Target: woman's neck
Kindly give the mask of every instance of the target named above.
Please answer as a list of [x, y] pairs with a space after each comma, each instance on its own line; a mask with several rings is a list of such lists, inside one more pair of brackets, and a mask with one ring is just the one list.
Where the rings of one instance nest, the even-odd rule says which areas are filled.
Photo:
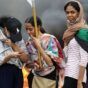
[[38, 37], [39, 40], [43, 34], [44, 33], [39, 32]]

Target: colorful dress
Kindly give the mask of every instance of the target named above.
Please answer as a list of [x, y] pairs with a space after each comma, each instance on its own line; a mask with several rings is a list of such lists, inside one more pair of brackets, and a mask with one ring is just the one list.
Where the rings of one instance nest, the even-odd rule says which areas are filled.
[[[48, 66], [48, 65], [43, 58], [42, 56], [41, 58], [43, 69], [42, 70], [32, 69], [32, 72], [34, 76], [33, 79], [31, 88], [34, 88], [36, 86], [36, 88], [56, 88], [56, 78], [57, 80], [56, 73], [56, 68], [54, 64], [52, 65], [54, 66]], [[40, 42], [42, 47], [47, 55], [49, 55], [53, 62], [55, 62], [55, 60], [57, 60], [59, 56], [57, 44], [56, 42], [57, 40], [53, 35], [47, 34], [43, 34], [40, 39]], [[30, 55], [31, 61], [32, 63], [37, 62], [38, 58], [38, 51], [35, 47], [31, 39], [30, 38], [29, 43], [27, 46], [28, 51]], [[30, 77], [29, 75], [29, 79], [30, 81]], [[37, 84], [37, 86], [35, 85]], [[29, 83], [30, 85], [30, 82]]]

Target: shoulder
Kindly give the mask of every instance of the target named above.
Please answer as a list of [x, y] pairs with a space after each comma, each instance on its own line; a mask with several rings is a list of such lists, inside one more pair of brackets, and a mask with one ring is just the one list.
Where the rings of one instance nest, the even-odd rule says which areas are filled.
[[77, 32], [76, 36], [81, 39], [88, 41], [88, 28], [82, 28]]
[[80, 34], [82, 35], [83, 34], [88, 34], [88, 28], [80, 28], [80, 29], [77, 33], [77, 35], [81, 35]]
[[75, 47], [79, 47], [79, 45], [75, 38], [71, 39], [71, 40], [68, 45], [68, 47], [72, 47], [71, 48]]
[[44, 33], [42, 36], [42, 38], [57, 38], [55, 36], [47, 33]]

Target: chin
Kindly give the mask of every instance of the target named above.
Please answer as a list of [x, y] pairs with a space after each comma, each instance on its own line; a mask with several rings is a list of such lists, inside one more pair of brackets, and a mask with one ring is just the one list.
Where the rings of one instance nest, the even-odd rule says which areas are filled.
[[75, 23], [75, 20], [68, 20], [72, 23]]

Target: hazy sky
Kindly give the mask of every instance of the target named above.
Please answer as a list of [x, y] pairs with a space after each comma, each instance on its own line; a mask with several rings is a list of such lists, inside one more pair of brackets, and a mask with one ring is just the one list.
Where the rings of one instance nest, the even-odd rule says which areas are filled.
[[[64, 10], [63, 9], [65, 4], [67, 0], [35, 0], [36, 2], [36, 11], [38, 16], [40, 16], [43, 22], [43, 25], [47, 32], [48, 32], [57, 36], [58, 34], [61, 35], [62, 35], [62, 34], [65, 29], [66, 22]], [[18, 18], [23, 24], [26, 18], [32, 15], [31, 7], [27, 2], [26, 0], [0, 0], [0, 16], [4, 15], [8, 15], [13, 16], [17, 18]], [[88, 10], [88, 0], [79, 0], [83, 2], [82, 3], [84, 7], [85, 12], [87, 13], [88, 12], [87, 8]], [[25, 32], [23, 32], [23, 35], [25, 35]]]

